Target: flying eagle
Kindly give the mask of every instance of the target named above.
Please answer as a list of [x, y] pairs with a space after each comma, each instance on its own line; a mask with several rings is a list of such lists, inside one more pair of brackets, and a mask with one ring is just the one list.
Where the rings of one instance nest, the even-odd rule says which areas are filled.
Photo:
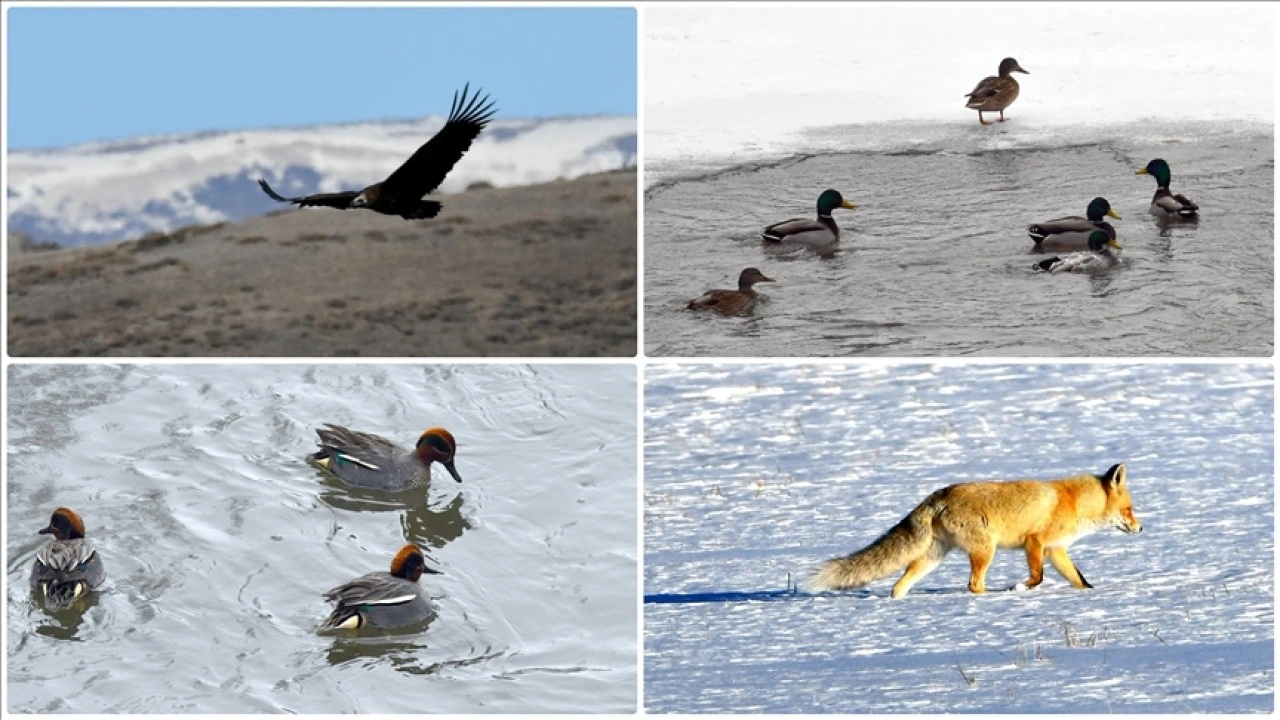
[[262, 179], [257, 180], [264, 192], [276, 201], [292, 203], [302, 206], [326, 206], [340, 209], [363, 208], [390, 215], [398, 215], [406, 219], [422, 219], [435, 217], [443, 207], [439, 202], [423, 200], [423, 196], [435, 190], [492, 118], [495, 110], [488, 96], [481, 97], [479, 91], [468, 100], [469, 83], [459, 95], [456, 91], [449, 116], [443, 128], [387, 178], [362, 190], [319, 194], [302, 197], [287, 198], [278, 194]]

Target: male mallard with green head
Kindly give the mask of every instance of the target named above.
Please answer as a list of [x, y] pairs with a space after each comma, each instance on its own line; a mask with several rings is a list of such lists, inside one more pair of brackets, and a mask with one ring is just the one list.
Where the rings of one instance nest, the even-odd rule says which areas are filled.
[[1095, 230], [1089, 235], [1088, 246], [1089, 252], [1075, 253], [1064, 258], [1054, 257], [1035, 263], [1032, 268], [1034, 272], [1055, 273], [1071, 272], [1076, 273], [1101, 271], [1118, 265], [1118, 258], [1111, 250], [1123, 248], [1114, 238], [1109, 238], [1106, 232], [1101, 230]]
[[714, 289], [689, 302], [686, 307], [692, 310], [710, 310], [726, 315], [745, 314], [754, 310], [757, 294], [752, 286], [760, 282], [774, 282], [774, 280], [765, 276], [761, 271], [755, 268], [748, 268], [740, 272], [738, 290]]
[[1137, 170], [1135, 174], [1140, 175], [1149, 175], [1155, 178], [1158, 186], [1149, 209], [1150, 213], [1159, 217], [1167, 219], [1192, 219], [1198, 217], [1198, 205], [1184, 195], [1172, 193], [1169, 187], [1171, 179], [1171, 172], [1167, 162], [1162, 159], [1154, 159], [1144, 167]]
[[1070, 216], [1047, 221], [1029, 226], [1028, 231], [1030, 238], [1039, 246], [1067, 249], [1082, 249], [1087, 247], [1089, 237], [1094, 230], [1103, 230], [1113, 241], [1117, 236], [1114, 227], [1102, 219], [1108, 217], [1119, 220], [1120, 216], [1113, 210], [1105, 198], [1097, 197], [1089, 205], [1086, 211], [1086, 217]]
[[819, 197], [816, 204], [817, 212], [816, 220], [798, 218], [782, 221], [766, 227], [762, 232], [762, 237], [765, 241], [794, 243], [818, 247], [829, 245], [839, 240], [840, 230], [832, 217], [832, 212], [838, 208], [855, 209], [855, 205], [844, 199], [840, 192], [833, 189], [827, 189]]
[[994, 124], [983, 119], [982, 112], [1000, 112], [999, 122], [1004, 122], [1003, 110], [1013, 103], [1019, 95], [1019, 85], [1011, 75], [1014, 71], [1029, 75], [1029, 71], [1022, 69], [1014, 58], [1005, 58], [1000, 64], [997, 76], [985, 77], [966, 97], [970, 98], [965, 107], [979, 111], [979, 122], [984, 125]]

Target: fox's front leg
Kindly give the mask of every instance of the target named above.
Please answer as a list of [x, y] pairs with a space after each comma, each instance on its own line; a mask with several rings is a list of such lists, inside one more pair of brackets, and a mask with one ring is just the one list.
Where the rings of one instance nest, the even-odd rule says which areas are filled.
[[1050, 547], [1046, 552], [1048, 558], [1057, 571], [1075, 587], [1085, 589], [1094, 587], [1089, 584], [1070, 559], [1065, 548], [1061, 547]]
[[969, 550], [969, 557], [971, 565], [971, 575], [968, 586], [970, 591], [978, 594], [985, 593], [985, 575], [994, 557], [995, 548], [993, 543], [991, 547], [975, 547]]
[[1044, 565], [1045, 549], [1040, 539], [1033, 535], [1026, 538], [1024, 547], [1030, 574], [1029, 579], [1022, 585], [1026, 588], [1033, 588], [1042, 583], [1044, 574]]

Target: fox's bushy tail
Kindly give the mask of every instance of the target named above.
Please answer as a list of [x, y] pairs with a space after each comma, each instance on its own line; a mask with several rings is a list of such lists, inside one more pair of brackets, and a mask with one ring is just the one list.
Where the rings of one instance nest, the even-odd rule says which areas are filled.
[[825, 561], [804, 584], [812, 591], [838, 590], [861, 587], [903, 569], [913, 560], [928, 552], [933, 542], [932, 522], [937, 512], [942, 509], [936, 492], [893, 527], [868, 546], [850, 555]]

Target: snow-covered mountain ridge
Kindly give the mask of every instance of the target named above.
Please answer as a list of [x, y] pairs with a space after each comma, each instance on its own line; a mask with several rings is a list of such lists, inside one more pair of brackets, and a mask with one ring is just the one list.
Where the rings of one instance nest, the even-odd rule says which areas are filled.
[[[188, 225], [238, 220], [283, 207], [265, 196], [255, 182], [263, 177], [279, 192], [288, 196], [360, 188], [383, 179], [444, 124], [443, 116], [424, 119], [158, 136], [90, 143], [50, 150], [9, 152], [6, 183], [8, 228], [66, 246], [118, 241], [154, 231], [169, 231]], [[490, 124], [446, 179], [437, 194], [458, 192], [479, 181], [500, 187], [538, 183], [636, 165], [637, 156], [636, 119], [630, 115], [541, 119], [499, 119]]]

